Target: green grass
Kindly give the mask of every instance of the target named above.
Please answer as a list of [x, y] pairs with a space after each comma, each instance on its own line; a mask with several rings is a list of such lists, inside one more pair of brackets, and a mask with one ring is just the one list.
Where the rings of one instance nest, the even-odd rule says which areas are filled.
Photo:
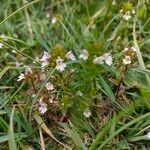
[[[150, 129], [150, 42], [149, 38], [150, 34], [150, 2], [146, 0], [123, 1], [119, 0], [114, 1], [110, 0], [12, 0], [0, 0], [0, 45], [2, 44], [0, 51], [0, 150], [9, 150], [60, 150], [64, 149], [87, 150], [108, 150], [112, 149], [117, 150], [146, 150], [150, 149], [148, 133]], [[101, 64], [94, 64], [93, 61], [96, 57], [102, 56], [106, 53], [111, 54], [113, 62], [112, 65], [108, 65], [105, 57], [105, 63]], [[44, 69], [40, 68], [42, 64], [41, 60], [44, 50], [51, 56], [48, 60], [48, 66]], [[61, 57], [66, 64], [65, 70], [61, 72], [57, 68], [56, 60]], [[85, 61], [79, 58], [83, 48], [87, 50], [89, 54], [88, 59]], [[67, 59], [66, 54], [71, 50], [77, 60], [72, 61]], [[39, 109], [43, 102], [46, 106], [47, 110], [44, 114], [40, 113]], [[123, 62], [125, 56], [130, 56], [131, 63], [126, 66]], [[123, 19], [123, 15], [130, 10], [131, 19], [127, 20]], [[46, 88], [48, 82], [53, 83], [54, 89], [48, 91]], [[20, 74], [26, 72], [24, 80], [17, 81]], [[27, 72], [27, 65], [31, 68], [32, 72]], [[136, 52], [132, 51], [131, 46], [136, 47]], [[128, 47], [128, 52], [123, 50]], [[89, 112], [90, 116], [86, 118]], [[131, 13], [134, 9], [135, 13]]]

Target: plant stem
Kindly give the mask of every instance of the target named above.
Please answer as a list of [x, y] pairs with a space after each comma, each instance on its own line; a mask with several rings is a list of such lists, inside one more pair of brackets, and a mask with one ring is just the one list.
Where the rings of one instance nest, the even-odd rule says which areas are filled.
[[126, 73], [128, 69], [128, 66], [126, 64], [125, 69], [121, 78], [117, 87], [116, 94], [115, 93], [116, 100], [119, 96], [119, 94], [120, 88], [121, 86]]

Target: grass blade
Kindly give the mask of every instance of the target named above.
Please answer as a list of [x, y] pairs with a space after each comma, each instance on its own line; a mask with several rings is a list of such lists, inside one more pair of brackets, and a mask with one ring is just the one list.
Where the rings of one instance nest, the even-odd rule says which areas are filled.
[[34, 115], [35, 120], [37, 121], [40, 126], [41, 124], [41, 128], [53, 139], [60, 144], [68, 149], [72, 150], [71, 149], [68, 145], [66, 145], [64, 144], [57, 139], [55, 137], [53, 134], [48, 128], [45, 124], [41, 117], [40, 116], [36, 114], [37, 115]]
[[[138, 59], [139, 64], [141, 69], [146, 70], [146, 69], [141, 53], [139, 47], [137, 43], [136, 36], [136, 30], [135, 32], [136, 26], [136, 21], [134, 21], [133, 30], [133, 36], [134, 46], [135, 46]], [[150, 79], [148, 75], [145, 75], [148, 83], [150, 87]]]
[[29, 6], [40, 1], [41, 0], [36, 0], [34, 1], [33, 1], [21, 7], [15, 11], [7, 17], [1, 22], [0, 21], [0, 26], [1, 26], [10, 18], [16, 14], [20, 11]]
[[150, 112], [149, 112], [145, 114], [140, 116], [140, 117], [137, 118], [131, 121], [120, 128], [116, 131], [110, 136], [106, 139], [108, 140], [106, 140], [102, 143], [98, 149], [99, 150], [100, 150], [110, 141], [117, 135], [121, 132], [129, 127], [134, 124], [138, 122], [143, 119], [150, 117]]
[[9, 145], [9, 149], [12, 150], [17, 150], [17, 145], [16, 144], [15, 137], [13, 129], [14, 124], [13, 126], [13, 119], [15, 107], [13, 107], [10, 118], [10, 123], [8, 135], [9, 135], [9, 141], [8, 139]]

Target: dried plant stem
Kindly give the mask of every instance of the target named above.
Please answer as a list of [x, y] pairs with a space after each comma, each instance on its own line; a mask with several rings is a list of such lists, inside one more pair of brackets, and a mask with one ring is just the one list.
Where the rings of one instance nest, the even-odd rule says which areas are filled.
[[45, 150], [45, 146], [43, 137], [42, 132], [42, 130], [40, 126], [39, 128], [40, 139], [41, 143], [40, 141], [41, 146], [41, 150]]
[[127, 67], [126, 65], [122, 76], [120, 79], [119, 83], [117, 87], [116, 94], [115, 93], [116, 100], [119, 96], [119, 94], [120, 88], [121, 86], [126, 73], [128, 69], [128, 65]]

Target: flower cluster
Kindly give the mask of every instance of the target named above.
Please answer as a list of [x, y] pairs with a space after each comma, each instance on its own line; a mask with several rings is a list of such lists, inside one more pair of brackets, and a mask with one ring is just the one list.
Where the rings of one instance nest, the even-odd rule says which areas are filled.
[[84, 94], [80, 91], [77, 91], [76, 95], [82, 97], [83, 95]]
[[88, 51], [85, 49], [83, 49], [81, 55], [80, 53], [79, 58], [84, 60], [85, 61], [88, 59], [89, 55]]
[[20, 74], [17, 81], [20, 81], [24, 79], [33, 74], [32, 70], [29, 66], [25, 66], [25, 72]]
[[[56, 70], [60, 71], [61, 72], [65, 70], [67, 66], [67, 64], [65, 63], [63, 58], [59, 57], [57, 58], [55, 64], [56, 62], [56, 67], [55, 65]], [[41, 59], [40, 60], [42, 63], [41, 68], [44, 68], [48, 66], [49, 64], [49, 60], [51, 57], [48, 52], [44, 52], [44, 53]], [[81, 55], [80, 53], [79, 58], [84, 60], [85, 61], [88, 59], [89, 55], [88, 51], [84, 49], [83, 48]], [[65, 56], [68, 60], [75, 61], [76, 59], [75, 55], [71, 52], [73, 51], [69, 51]]]
[[[38, 110], [41, 114], [45, 114], [49, 108], [49, 105], [51, 108], [53, 104], [56, 107], [58, 104], [57, 100], [58, 100], [59, 91], [59, 87], [57, 84], [57, 74], [56, 72], [56, 76], [51, 76], [51, 80], [49, 80], [45, 85], [45, 89], [44, 87], [39, 95], [40, 98], [38, 106]], [[26, 79], [34, 79], [33, 82], [38, 83], [38, 85], [46, 79], [47, 74], [47, 70], [46, 67], [51, 66], [52, 55], [51, 55], [47, 52], [45, 50], [40, 60], [38, 57], [38, 61], [42, 62], [41, 63], [42, 73], [34, 72], [34, 74], [32, 70], [29, 66], [25, 66], [25, 71], [19, 75], [17, 81], [21, 81], [21, 80], [25, 79], [30, 82], [31, 81]], [[55, 66], [52, 65], [57, 71], [62, 72], [66, 69], [67, 65], [68, 64], [64, 61], [66, 60], [75, 61], [76, 59], [76, 58], [72, 51], [70, 51], [66, 53], [65, 57], [61, 56], [58, 55], [56, 59], [54, 60], [54, 64]], [[89, 55], [88, 51], [84, 49], [79, 56], [79, 58], [84, 60], [85, 61], [88, 59]], [[77, 93], [78, 96], [82, 96], [83, 95], [79, 90]], [[70, 71], [71, 74], [75, 72], [74, 71], [72, 68]], [[53, 84], [54, 82], [55, 84], [55, 85]], [[37, 89], [33, 90], [36, 91], [36, 90]], [[56, 84], [55, 82], [56, 80]], [[59, 84], [59, 81], [58, 82]]]
[[[59, 92], [59, 88], [60, 88], [57, 84], [57, 72], [56, 75], [50, 77], [52, 78], [45, 84], [45, 88], [43, 88], [41, 94], [38, 96], [41, 97], [38, 104], [38, 110], [41, 114], [45, 114], [49, 108], [54, 107], [52, 106], [56, 107], [60, 105], [58, 101]], [[45, 68], [52, 65], [49, 64], [51, 64], [52, 54], [51, 55], [47, 52], [45, 50], [40, 60], [38, 57], [38, 61], [42, 62], [41, 63], [41, 68], [44, 69], [42, 73], [39, 74], [33, 73], [32, 69], [26, 65], [24, 73], [21, 73], [17, 81], [20, 81], [24, 79], [31, 78], [33, 79], [34, 76], [34, 78], [33, 83], [35, 81], [39, 83], [40, 82], [45, 80], [46, 78], [46, 72], [49, 70], [45, 69]], [[66, 60], [72, 61], [76, 61], [77, 59], [73, 53], [72, 51], [68, 51], [64, 56], [66, 57], [61, 56], [58, 55], [54, 61], [54, 67], [57, 71], [62, 72], [67, 68], [67, 64]], [[94, 64], [101, 64], [105, 63], [110, 66], [112, 65], [112, 58], [111, 54], [107, 53], [106, 53], [101, 56], [95, 58], [93, 61]], [[78, 58], [84, 61], [87, 61], [89, 57], [89, 53], [86, 49], [82, 49], [81, 53], [79, 54]], [[87, 118], [91, 116], [91, 112], [89, 109], [85, 109], [83, 113], [83, 115]], [[84, 97], [83, 93], [81, 91], [77, 91], [76, 96], [79, 97]], [[70, 71], [71, 74], [75, 72], [74, 71], [72, 68]], [[67, 70], [66, 74], [68, 72]], [[54, 83], [56, 84], [53, 84]]]
[[51, 82], [47, 82], [49, 83], [45, 83], [47, 84], [45, 85], [46, 89], [51, 91], [54, 90], [54, 86]]
[[[45, 88], [43, 88], [41, 94], [38, 96], [41, 97], [38, 104], [38, 110], [41, 114], [45, 114], [49, 109], [50, 108], [56, 107], [60, 107], [59, 98], [59, 93], [61, 88], [58, 86], [57, 81], [57, 72], [55, 77], [55, 75], [51, 76], [51, 79], [47, 81], [46, 85], [45, 83]], [[57, 71], [62, 72], [66, 69], [68, 64], [67, 64], [66, 60], [71, 61], [76, 61], [77, 59], [73, 53], [72, 51], [68, 51], [67, 53], [62, 56], [63, 55], [58, 55], [54, 60], [54, 64], [52, 67], [57, 70]], [[41, 76], [43, 76], [41, 73], [39, 77], [38, 78], [36, 74], [35, 76], [36, 78], [36, 82], [37, 80], [41, 81], [44, 81], [46, 78], [46, 73], [48, 70], [44, 68], [49, 67], [51, 63], [52, 53], [51, 55], [47, 52], [45, 50], [40, 60], [41, 62], [41, 68], [44, 69], [42, 73], [44, 74], [44, 77]], [[94, 58], [93, 61], [94, 64], [105, 64], [109, 66], [112, 66], [113, 62], [112, 55], [109, 53], [104, 53], [104, 54]], [[131, 62], [132, 57], [134, 56], [136, 52], [136, 48], [134, 47], [128, 47], [123, 50], [124, 54], [125, 58], [124, 56], [123, 63], [126, 65], [130, 64]], [[33, 72], [31, 68], [27, 66], [25, 66], [25, 70], [24, 73], [21, 73], [17, 81], [20, 81], [29, 77], [33, 78]], [[79, 55], [79, 57], [78, 58], [86, 62], [89, 57], [89, 52], [85, 49], [83, 49]], [[88, 108], [84, 110], [83, 115], [87, 118], [89, 118], [91, 116], [91, 112]], [[76, 96], [84, 98], [84, 96], [83, 94], [80, 90], [76, 92]], [[72, 72], [70, 69], [70, 73]], [[66, 73], [68, 72], [67, 70]]]
[[52, 25], [53, 24], [57, 23], [58, 19], [55, 17], [54, 16], [51, 20]]
[[25, 74], [23, 73], [22, 72], [19, 76], [17, 81], [21, 81], [21, 80], [25, 79]]
[[112, 64], [113, 63], [111, 54], [107, 53], [106, 53], [101, 56], [94, 58], [93, 63], [96, 64], [104, 64], [104, 61], [107, 65], [111, 66]]
[[132, 63], [131, 60], [134, 56], [136, 52], [136, 48], [132, 46], [133, 47], [126, 47], [123, 52], [124, 52], [125, 58], [123, 60], [123, 64], [128, 65]]
[[38, 109], [41, 114], [45, 114], [49, 108], [52, 108], [53, 106], [57, 107], [58, 99], [58, 95], [59, 91], [57, 91], [57, 87], [55, 87], [55, 85], [51, 82], [47, 82], [45, 85], [45, 89], [44, 87], [43, 92], [41, 92], [41, 99], [40, 97], [39, 102]]
[[123, 16], [122, 15], [123, 19], [127, 21], [132, 18], [131, 13], [130, 15], [130, 11], [127, 11]]
[[[72, 51], [69, 51], [65, 54], [61, 55], [61, 53], [55, 57], [54, 58], [53, 64], [55, 65], [51, 65], [51, 61], [53, 56], [53, 54], [50, 55], [48, 52], [44, 51], [43, 55], [42, 55], [41, 59], [37, 59], [41, 62], [41, 67], [43, 70], [43, 72], [39, 74], [41, 75], [36, 74], [36, 71], [33, 75], [33, 72], [31, 68], [25, 65], [25, 69], [24, 73], [21, 73], [17, 81], [20, 81], [24, 79], [30, 78], [35, 79], [36, 83], [38, 83], [38, 85], [45, 80], [48, 74], [46, 73], [50, 70], [46, 69], [46, 67], [51, 67], [59, 72], [63, 72], [67, 67], [69, 63], [67, 63], [67, 59], [69, 61], [73, 61], [78, 62], [77, 59], [78, 57], [81, 61], [83, 60], [84, 62], [88, 60], [90, 55], [89, 56], [89, 52], [85, 49], [83, 49], [77, 58]], [[61, 89], [62, 91], [60, 84], [59, 86], [60, 81], [58, 81], [59, 79], [59, 75], [56, 71], [56, 74], [52, 75], [51, 76], [49, 80], [47, 80], [47, 83], [44, 83], [44, 88], [43, 88], [38, 96], [39, 98], [38, 106], [38, 110], [41, 114], [45, 114], [48, 110], [56, 108], [60, 108], [61, 104], [63, 105], [65, 104], [65, 100], [67, 100], [67, 97], [64, 98], [64, 101], [61, 101], [62, 99], [60, 95]], [[98, 65], [105, 64], [109, 66], [112, 66], [113, 62], [112, 55], [109, 53], [105, 53], [93, 59], [93, 63]], [[127, 65], [130, 64], [132, 59], [136, 52], [136, 48], [134, 47], [128, 47], [123, 50], [124, 54], [123, 64]], [[87, 118], [88, 118], [92, 115], [90, 109], [88, 108], [83, 111], [83, 115]], [[79, 98], [83, 98], [86, 96], [79, 90], [75, 93], [75, 97]], [[70, 71], [71, 74], [75, 72], [72, 68]], [[69, 69], [68, 69], [65, 74], [69, 73]], [[68, 80], [70, 77], [70, 75], [68, 75]], [[60, 100], [58, 99], [61, 98]]]
[[91, 115], [91, 111], [89, 109], [85, 109], [83, 113], [83, 115], [87, 118], [89, 118]]
[[[126, 21], [130, 20], [131, 19], [133, 14], [135, 14], [135, 11], [133, 10], [131, 11], [125, 11], [122, 16], [122, 18]], [[122, 10], [119, 12], [123, 12], [123, 10]]]
[[60, 71], [60, 72], [64, 71], [67, 66], [66, 63], [64, 63], [62, 58], [58, 57], [56, 61], [56, 70]]
[[49, 63], [48, 60], [50, 57], [50, 56], [48, 52], [44, 52], [44, 53], [41, 59], [39, 60], [42, 62], [42, 66], [40, 67], [45, 68], [47, 66], [48, 66]]
[[41, 114], [45, 114], [47, 111], [47, 103], [46, 105], [43, 101], [43, 97], [41, 97], [39, 101], [39, 111]]
[[73, 51], [69, 51], [66, 55], [66, 58], [73, 61], [76, 60], [76, 59], [73, 53], [71, 52]]
[[123, 63], [126, 65], [131, 64], [131, 60], [130, 56], [125, 56], [124, 60], [123, 58]]

